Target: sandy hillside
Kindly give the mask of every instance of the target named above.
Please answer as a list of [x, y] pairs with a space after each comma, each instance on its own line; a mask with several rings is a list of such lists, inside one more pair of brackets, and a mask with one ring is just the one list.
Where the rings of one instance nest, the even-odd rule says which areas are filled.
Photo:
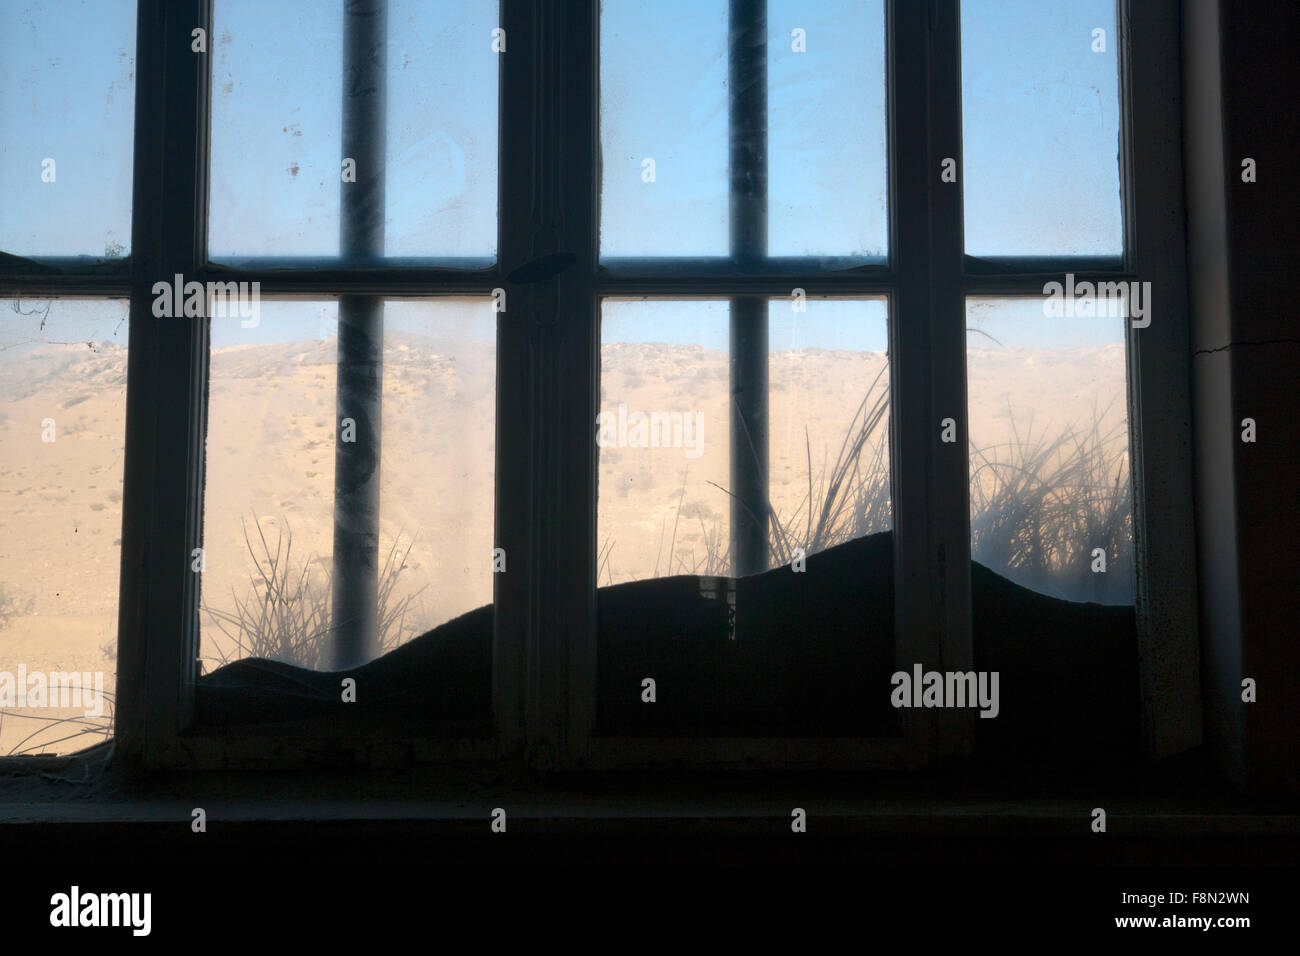
[[[103, 671], [112, 692], [120, 545], [125, 348], [82, 344], [0, 354], [0, 669]], [[419, 591], [407, 624], [412, 635], [491, 600], [494, 358], [492, 345], [395, 333], [386, 337], [381, 544], [415, 541], [398, 591]], [[333, 338], [213, 350], [205, 516], [204, 600], [219, 611], [248, 596], [253, 563], [243, 541], [243, 523], [259, 519], [274, 548], [276, 534], [292, 532], [292, 567], [310, 566], [313, 586], [324, 587], [332, 540], [335, 347]], [[597, 536], [604, 556], [601, 584], [704, 567], [710, 545], [726, 544], [728, 511], [727, 363], [725, 353], [687, 346], [620, 342], [604, 346], [601, 409], [700, 415], [698, 458], [683, 447], [601, 449]], [[784, 523], [800, 523], [811, 457], [814, 490], [834, 463], [855, 412], [886, 359], [883, 354], [805, 349], [773, 352], [770, 369], [772, 501]], [[1090, 350], [973, 352], [969, 374], [973, 439], [986, 445], [1008, 440], [1012, 425], [1033, 419], [1035, 432], [1092, 421], [1092, 408], [1114, 399], [1111, 417], [1123, 415], [1123, 350], [1113, 346]], [[0, 724], [0, 754], [18, 745], [45, 718], [70, 714], [49, 710], [7, 713]], [[204, 615], [203, 655], [213, 663], [234, 652]], [[41, 441], [42, 419], [56, 421], [56, 442]], [[66, 725], [46, 729], [40, 739], [50, 743], [69, 731]]]

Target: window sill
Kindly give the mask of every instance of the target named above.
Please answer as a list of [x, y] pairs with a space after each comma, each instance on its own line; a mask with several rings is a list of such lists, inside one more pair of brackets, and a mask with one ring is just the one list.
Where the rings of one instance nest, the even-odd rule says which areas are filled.
[[[493, 809], [506, 809], [510, 833], [527, 837], [518, 849], [537, 846], [536, 838], [564, 840], [578, 862], [607, 860], [621, 840], [665, 840], [690, 855], [714, 838], [737, 848], [786, 836], [793, 807], [804, 807], [820, 848], [855, 864], [885, 861], [903, 845], [922, 862], [961, 864], [973, 844], [997, 844], [1000, 861], [1042, 864], [1054, 860], [1167, 864], [1190, 862], [1285, 863], [1300, 849], [1300, 811], [1294, 801], [1251, 798], [1234, 793], [1208, 770], [1200, 753], [1112, 774], [1030, 784], [1001, 775], [948, 769], [914, 773], [740, 772], [580, 773], [538, 778], [503, 763], [412, 767], [400, 773], [182, 773], [136, 781], [106, 763], [107, 747], [75, 757], [9, 762], [0, 778], [0, 829], [7, 846], [48, 846], [52, 837], [89, 847], [120, 841], [147, 861], [217, 862], [226, 855], [274, 859], [279, 849], [324, 855], [341, 840], [391, 841], [397, 858], [422, 841], [470, 854], [489, 835]], [[206, 810], [208, 832], [224, 832], [223, 840], [196, 849], [189, 824], [194, 807]], [[1091, 833], [1091, 811], [1101, 805], [1108, 814], [1108, 836]]]

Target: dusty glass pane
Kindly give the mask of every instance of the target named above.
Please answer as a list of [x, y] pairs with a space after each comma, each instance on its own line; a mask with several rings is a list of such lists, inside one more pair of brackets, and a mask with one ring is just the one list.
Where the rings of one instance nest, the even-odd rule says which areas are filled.
[[772, 566], [789, 563], [795, 548], [812, 555], [857, 537], [889, 530], [892, 525], [889, 446], [889, 374], [887, 348], [886, 300], [806, 300], [800, 312], [795, 301], [772, 300], [769, 307], [770, 481]]
[[0, 754], [68, 753], [102, 742], [111, 732], [115, 701], [118, 591], [120, 569], [128, 307], [126, 301], [0, 300]]
[[[884, 301], [814, 302], [770, 301], [767, 312], [768, 413], [769, 539], [768, 570], [737, 577], [731, 545], [731, 457], [745, 439], [730, 436], [730, 303], [726, 301], [606, 301], [602, 309], [600, 413], [595, 426], [599, 460], [598, 517], [598, 654], [597, 734], [638, 736], [746, 736], [889, 735], [896, 730], [886, 694], [862, 696], [862, 686], [887, 685], [893, 660], [892, 545], [890, 526], [886, 336]], [[654, 681], [654, 707], [647, 706], [648, 680]]]
[[728, 195], [727, 2], [719, 0], [666, 4], [649, 0], [603, 0], [600, 31], [601, 256], [725, 256], [729, 254]]
[[384, 374], [381, 498], [381, 567], [393, 547], [391, 587], [384, 616], [390, 618], [391, 646], [492, 602], [492, 552], [494, 519], [496, 311], [489, 300], [391, 301], [385, 304]]
[[[298, 0], [266, 4], [256, 0], [218, 0], [215, 6], [209, 246], [214, 258], [257, 256], [334, 256], [339, 252], [340, 192], [344, 185], [342, 125], [343, 7]], [[385, 254], [397, 257], [494, 257], [496, 246], [497, 178], [497, 78], [500, 54], [494, 52], [492, 31], [498, 23], [496, 4], [469, 2], [425, 4], [410, 0], [392, 0], [388, 11]]]
[[0, 194], [0, 251], [23, 256], [90, 256], [114, 258], [129, 254], [131, 225], [136, 6], [133, 0], [107, 0], [90, 4], [68, 0], [46, 0], [42, 3], [0, 3], [0, 34], [5, 44], [0, 59]]
[[494, 52], [492, 31], [499, 25], [498, 4], [481, 0], [455, 0], [433, 4], [420, 0], [389, 0], [387, 183], [386, 254], [392, 256], [465, 257], [495, 258], [497, 238], [498, 130], [498, 73], [502, 54]]
[[769, 174], [768, 254], [775, 256], [835, 256], [866, 260], [885, 256], [887, 244], [886, 99], [883, 1], [837, 0], [822, 3], [805, 0], [771, 0], [768, 6]]
[[209, 216], [209, 244], [212, 257], [337, 255], [339, 247], [339, 213], [341, 180], [342, 5], [296, 0], [268, 4], [252, 0], [216, 0], [213, 13], [211, 150]]
[[729, 304], [725, 301], [606, 301], [602, 306], [600, 418], [597, 423], [599, 454], [598, 517], [599, 585], [676, 574], [729, 574], [729, 498], [728, 327]]
[[[265, 657], [313, 670], [332, 670], [335, 662], [332, 603], [336, 439], [349, 440], [337, 423], [337, 305], [333, 302], [262, 301], [256, 326], [246, 329], [238, 319], [213, 319], [204, 529], [202, 656], [206, 672], [241, 658]], [[490, 299], [385, 303], [380, 446], [379, 643], [374, 655], [382, 655], [452, 618], [491, 603], [495, 416], [495, 313]]]
[[[598, 519], [601, 585], [673, 574], [730, 575], [729, 304], [725, 301], [677, 300], [605, 301], [602, 310], [601, 418], [597, 427], [600, 463]], [[846, 540], [891, 528], [888, 438], [889, 381], [885, 300], [773, 300], [769, 304], [769, 434], [770, 566], [790, 563], [796, 548], [813, 555]]]
[[337, 303], [261, 301], [256, 326], [247, 329], [239, 318], [212, 318], [201, 598], [201, 661], [205, 672], [241, 657], [265, 657], [309, 668], [326, 667], [331, 660], [329, 637], [335, 462]]
[[965, 226], [966, 252], [980, 256], [1118, 256], [1122, 251], [1122, 220], [1118, 152], [1119, 146], [1118, 47], [1114, 0], [966, 0], [961, 4]]
[[1084, 316], [1058, 317], [1045, 314], [1045, 299], [967, 299], [968, 352], [967, 357], [971, 476], [972, 559], [1024, 586], [1069, 600], [1129, 605], [1133, 601], [1132, 525], [1123, 302], [1097, 300]]

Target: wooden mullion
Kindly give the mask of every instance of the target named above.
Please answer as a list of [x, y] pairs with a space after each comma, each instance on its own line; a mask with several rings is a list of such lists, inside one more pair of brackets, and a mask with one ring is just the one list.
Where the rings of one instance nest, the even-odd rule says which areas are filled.
[[[931, 0], [928, 108], [930, 148], [926, 172], [930, 196], [929, 215], [930, 382], [932, 409], [928, 438], [935, 450], [931, 554], [935, 578], [938, 646], [927, 648], [938, 671], [967, 672], [973, 668], [970, 558], [968, 410], [966, 388], [966, 331], [963, 268], [964, 237], [962, 93], [960, 59], [960, 5], [957, 0]], [[961, 708], [941, 708], [936, 715], [938, 755], [970, 755], [974, 741], [974, 711]], [[956, 422], [956, 442], [942, 442], [940, 435], [941, 421], [951, 418]], [[942, 163], [953, 158], [958, 172], [956, 183], [941, 181]]]
[[203, 492], [203, 446], [206, 422], [209, 319], [153, 316], [153, 283], [195, 276], [205, 256], [207, 193], [207, 133], [210, 74], [209, 54], [192, 52], [192, 30], [203, 29], [211, 43], [211, 0], [138, 0], [132, 244], [132, 284], [128, 349], [117, 699], [117, 749], [128, 762], [153, 768], [177, 763], [180, 736], [192, 717], [198, 650], [198, 575], [191, 570], [191, 551], [200, 545]]

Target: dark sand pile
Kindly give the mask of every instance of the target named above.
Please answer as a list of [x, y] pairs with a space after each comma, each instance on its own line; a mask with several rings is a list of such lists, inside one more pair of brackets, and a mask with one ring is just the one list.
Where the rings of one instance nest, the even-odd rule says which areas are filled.
[[[874, 736], [894, 734], [896, 713], [889, 702], [894, 665], [892, 535], [885, 533], [857, 539], [808, 558], [805, 574], [784, 567], [742, 579], [680, 576], [627, 583], [598, 589], [598, 734], [625, 736]], [[1137, 746], [1136, 631], [1134, 609], [1063, 601], [1026, 590], [978, 564], [972, 567], [975, 668], [1000, 673], [1000, 714], [976, 721], [981, 752], [1047, 753], [1063, 746], [1116, 756]], [[198, 679], [197, 706], [201, 726], [278, 723], [334, 715], [340, 721], [392, 721], [408, 733], [491, 733], [491, 606], [485, 606], [442, 625], [360, 668], [343, 673], [316, 672], [264, 659], [240, 660]], [[357, 679], [357, 702], [342, 704], [339, 684], [345, 675]], [[656, 680], [657, 702], [651, 706], [641, 701], [641, 681], [647, 676]], [[735, 591], [734, 629], [729, 619], [728, 590]]]

